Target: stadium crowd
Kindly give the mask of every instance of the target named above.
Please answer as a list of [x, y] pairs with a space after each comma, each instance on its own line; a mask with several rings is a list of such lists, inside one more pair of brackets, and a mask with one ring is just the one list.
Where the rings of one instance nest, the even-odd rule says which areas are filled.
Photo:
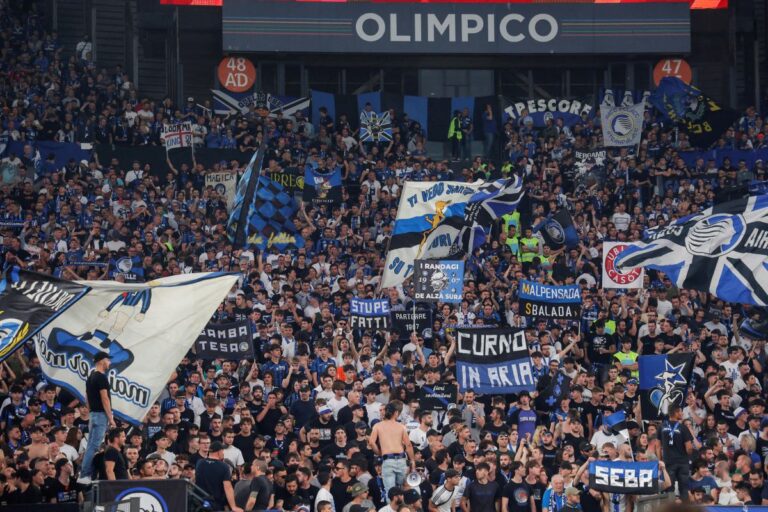
[[[66, 390], [46, 382], [36, 355], [26, 346], [0, 365], [0, 504], [81, 501], [88, 486], [76, 483], [78, 476], [105, 479], [186, 478], [214, 491], [213, 506], [247, 510], [388, 511], [632, 512], [633, 497], [590, 490], [585, 467], [591, 460], [660, 460], [664, 480], [683, 502], [729, 505], [768, 504], [768, 429], [765, 340], [739, 330], [751, 311], [699, 291], [678, 289], [661, 273], [648, 271], [644, 288], [625, 292], [601, 288], [601, 242], [639, 240], [643, 230], [710, 207], [719, 195], [766, 176], [766, 165], [704, 162], [688, 167], [677, 154], [689, 147], [685, 134], [663, 124], [650, 107], [639, 153], [615, 153], [602, 165], [582, 173], [575, 164], [573, 150], [602, 147], [598, 117], [568, 128], [552, 124], [536, 129], [524, 117], [498, 129], [501, 164], [479, 157], [456, 164], [429, 157], [419, 130], [395, 111], [393, 144], [359, 144], [348, 124], [326, 117], [315, 126], [302, 117], [214, 116], [194, 105], [143, 99], [122, 70], [99, 70], [92, 61], [87, 40], [66, 60], [55, 33], [45, 33], [36, 9], [22, 13], [0, 0], [0, 92], [2, 139], [32, 143], [43, 140], [140, 145], [158, 145], [161, 125], [175, 118], [194, 121], [197, 145], [248, 150], [266, 138], [270, 171], [307, 165], [344, 169], [344, 202], [327, 207], [302, 206], [296, 222], [307, 244], [291, 251], [236, 249], [226, 238], [227, 203], [202, 180], [208, 169], [198, 165], [157, 173], [144, 172], [142, 162], [87, 162], [57, 169], [24, 155], [4, 154], [3, 162], [18, 179], [0, 187], [0, 251], [3, 261], [67, 279], [111, 279], [112, 271], [104, 264], [122, 254], [136, 260], [147, 280], [179, 273], [222, 270], [240, 274], [239, 284], [214, 316], [214, 321], [251, 320], [256, 360], [202, 361], [190, 353], [181, 363], [142, 425], [110, 429], [91, 476], [79, 474], [88, 436], [89, 408]], [[467, 258], [464, 300], [460, 305], [436, 304], [432, 327], [401, 341], [401, 332], [352, 330], [348, 299], [375, 295], [404, 180], [471, 180], [515, 173], [525, 179], [526, 194], [517, 211], [492, 229], [487, 245]], [[424, 409], [422, 384], [454, 380], [455, 326], [469, 324], [525, 327], [539, 392], [485, 397], [464, 389], [446, 412]], [[678, 437], [663, 434], [663, 424], [638, 420], [638, 354], [695, 352], [696, 376], [678, 416]], [[518, 281], [525, 276], [547, 283], [579, 283], [584, 303], [580, 322], [549, 322], [519, 314]], [[396, 480], [372, 439], [389, 420], [403, 424], [409, 444], [408, 466], [422, 479]], [[531, 226], [562, 208], [570, 210], [582, 244], [570, 251], [548, 247]], [[765, 149], [768, 125], [752, 107], [719, 139], [718, 148]], [[542, 404], [540, 392], [558, 371], [572, 377], [571, 395], [552, 408]], [[622, 408], [631, 419], [629, 440], [602, 425], [604, 416]], [[413, 289], [409, 285], [383, 290], [394, 311], [411, 308]], [[666, 466], [682, 464], [691, 470], [668, 475]], [[217, 469], [200, 476], [201, 467], [218, 462]], [[223, 166], [241, 176], [240, 165]]]

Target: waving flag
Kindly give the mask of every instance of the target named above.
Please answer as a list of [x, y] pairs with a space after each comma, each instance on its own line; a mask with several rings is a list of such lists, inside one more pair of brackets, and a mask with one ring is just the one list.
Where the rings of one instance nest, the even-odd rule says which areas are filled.
[[646, 267], [663, 271], [678, 287], [709, 292], [726, 301], [764, 306], [768, 306], [768, 194], [744, 198], [716, 205], [699, 214], [681, 219], [669, 226], [647, 230], [643, 242], [631, 243], [616, 257], [615, 264], [619, 270], [637, 267]]
[[639, 384], [641, 407], [643, 420], [649, 421], [659, 419], [667, 415], [671, 405], [682, 406], [692, 377], [694, 357], [693, 353], [639, 356], [638, 361], [640, 379]]
[[666, 119], [683, 125], [687, 130], [693, 145], [706, 148], [713, 144], [739, 116], [738, 112], [718, 105], [714, 100], [695, 87], [687, 84], [678, 78], [674, 77], [664, 77], [658, 87], [650, 97], [650, 101], [663, 115]]
[[578, 247], [580, 240], [571, 216], [566, 210], [560, 210], [559, 212], [533, 227], [534, 232], [540, 231], [546, 244], [553, 249], [558, 249], [564, 246], [568, 248], [573, 248]]
[[392, 140], [392, 126], [389, 111], [379, 114], [373, 111], [363, 111], [360, 115], [360, 142], [380, 142]]
[[601, 121], [604, 144], [607, 147], [628, 147], [637, 146], [641, 141], [645, 106], [644, 102], [629, 106], [607, 107], [601, 107]]
[[[499, 180], [480, 185], [476, 192], [464, 204], [457, 206], [457, 215], [446, 217], [428, 236], [424, 245], [424, 249], [418, 257], [422, 259], [437, 259], [449, 256], [454, 257], [459, 257], [466, 253], [470, 253], [485, 243], [486, 239], [486, 231], [502, 216], [515, 210], [523, 195], [522, 180], [516, 176], [512, 178]], [[443, 243], [450, 239], [450, 244]]]
[[[448, 218], [458, 217], [463, 225], [465, 204], [479, 188], [480, 184], [471, 184], [459, 182], [418, 182], [406, 181], [400, 199], [393, 231], [389, 245], [381, 286], [385, 288], [398, 285], [413, 273], [414, 263], [417, 258], [426, 259], [419, 254], [424, 251], [431, 234]], [[432, 238], [430, 243], [444, 246], [446, 255], [453, 243], [453, 236], [447, 232], [445, 236]], [[451, 234], [457, 234], [458, 229]]]
[[626, 440], [630, 439], [627, 422], [626, 413], [623, 409], [604, 418], [604, 423], [612, 430], [616, 433], [623, 436]]

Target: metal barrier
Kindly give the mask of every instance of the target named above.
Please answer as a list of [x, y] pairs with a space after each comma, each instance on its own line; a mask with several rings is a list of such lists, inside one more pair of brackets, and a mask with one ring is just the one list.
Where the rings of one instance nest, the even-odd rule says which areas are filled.
[[635, 502], [635, 512], [655, 512], [663, 505], [674, 501], [675, 496], [674, 493], [661, 493], [659, 494], [638, 496]]

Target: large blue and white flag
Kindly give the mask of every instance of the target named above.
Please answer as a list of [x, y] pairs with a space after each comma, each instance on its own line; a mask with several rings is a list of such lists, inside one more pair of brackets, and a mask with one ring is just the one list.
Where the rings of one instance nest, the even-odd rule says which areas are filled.
[[[459, 215], [447, 217], [433, 230], [429, 233], [422, 251], [418, 257], [422, 259], [438, 259], [446, 257], [460, 257], [466, 253], [471, 253], [485, 243], [488, 232], [496, 221], [504, 215], [513, 212], [524, 195], [522, 179], [514, 177], [481, 184], [473, 195], [459, 207]], [[450, 246], [445, 242], [451, 241]]]
[[446, 236], [435, 238], [430, 236], [446, 219], [457, 217], [463, 220], [466, 203], [479, 188], [480, 183], [474, 184], [458, 182], [420, 182], [406, 181], [400, 198], [397, 216], [386, 256], [386, 263], [381, 283], [384, 288], [398, 285], [413, 273], [415, 259], [424, 251], [428, 238], [431, 244], [443, 246], [446, 256], [453, 243], [456, 232], [446, 234]]
[[601, 121], [604, 143], [604, 147], [630, 147], [637, 146], [641, 141], [645, 106], [644, 101], [635, 105], [613, 107], [601, 106]]
[[234, 274], [202, 273], [177, 275], [138, 284], [129, 284], [110, 281], [91, 281], [77, 282], [87, 291], [63, 314], [59, 315], [32, 337], [46, 382], [64, 387], [81, 401], [85, 401], [87, 378], [93, 370], [95, 356], [100, 350], [109, 353], [111, 362], [107, 375], [111, 389], [112, 406], [117, 418], [139, 425], [160, 395], [177, 366], [192, 346], [205, 325], [237, 280]]
[[643, 355], [638, 358], [639, 374], [639, 388], [642, 418], [648, 421], [656, 420], [667, 416], [670, 407], [674, 405], [682, 407], [692, 378], [694, 365], [694, 355], [690, 353], [675, 353], [677, 354], [649, 355]]
[[630, 244], [615, 258], [615, 266], [620, 270], [638, 267], [646, 267], [662, 271], [680, 288], [694, 289], [711, 293], [724, 301], [764, 306], [768, 306], [768, 194], [743, 198], [717, 205], [698, 214], [681, 219], [667, 226], [646, 230], [643, 241]]

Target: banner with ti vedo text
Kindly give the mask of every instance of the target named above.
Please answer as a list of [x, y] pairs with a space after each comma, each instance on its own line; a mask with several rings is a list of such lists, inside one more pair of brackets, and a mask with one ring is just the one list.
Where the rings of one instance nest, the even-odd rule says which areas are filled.
[[590, 463], [588, 467], [589, 475], [589, 486], [595, 490], [617, 494], [629, 494], [636, 495], [657, 494], [659, 490], [659, 472], [658, 461], [645, 462], [606, 461], [598, 460]]
[[245, 320], [241, 321], [220, 324], [208, 323], [195, 342], [195, 351], [198, 357], [205, 360], [225, 359], [234, 360], [249, 359], [254, 357], [253, 338], [250, 321]]
[[463, 295], [464, 261], [443, 260], [445, 261], [416, 260], [414, 276], [415, 292], [415, 300], [420, 301], [454, 303], [461, 303]]
[[372, 329], [376, 330], [389, 328], [390, 309], [389, 299], [364, 299], [352, 298], [350, 302], [351, 324], [351, 328]]
[[582, 300], [579, 285], [552, 286], [543, 284], [533, 281], [521, 280], [519, 297], [522, 314], [528, 316], [562, 319], [580, 318]]
[[479, 393], [516, 393], [524, 390], [532, 391], [536, 388], [524, 329], [503, 328], [505, 329], [457, 329], [456, 334], [457, 347], [456, 352], [457, 364], [456, 368], [458, 384], [462, 390], [473, 389]]
[[129, 284], [110, 281], [88, 281], [78, 283], [92, 288], [64, 314], [52, 321], [32, 338], [46, 381], [65, 388], [85, 402], [85, 383], [93, 368], [93, 359], [98, 351], [110, 353], [111, 365], [107, 375], [110, 384], [112, 406], [117, 418], [139, 424], [162, 391], [175, 368], [191, 347], [207, 322], [236, 282], [238, 276], [220, 273], [200, 273], [173, 276], [139, 284]]
[[611, 288], [638, 289], [643, 287], [644, 277], [644, 269], [640, 267], [624, 270], [618, 269], [615, 263], [616, 257], [629, 245], [619, 242], [603, 242], [602, 258], [602, 284], [603, 288]]

